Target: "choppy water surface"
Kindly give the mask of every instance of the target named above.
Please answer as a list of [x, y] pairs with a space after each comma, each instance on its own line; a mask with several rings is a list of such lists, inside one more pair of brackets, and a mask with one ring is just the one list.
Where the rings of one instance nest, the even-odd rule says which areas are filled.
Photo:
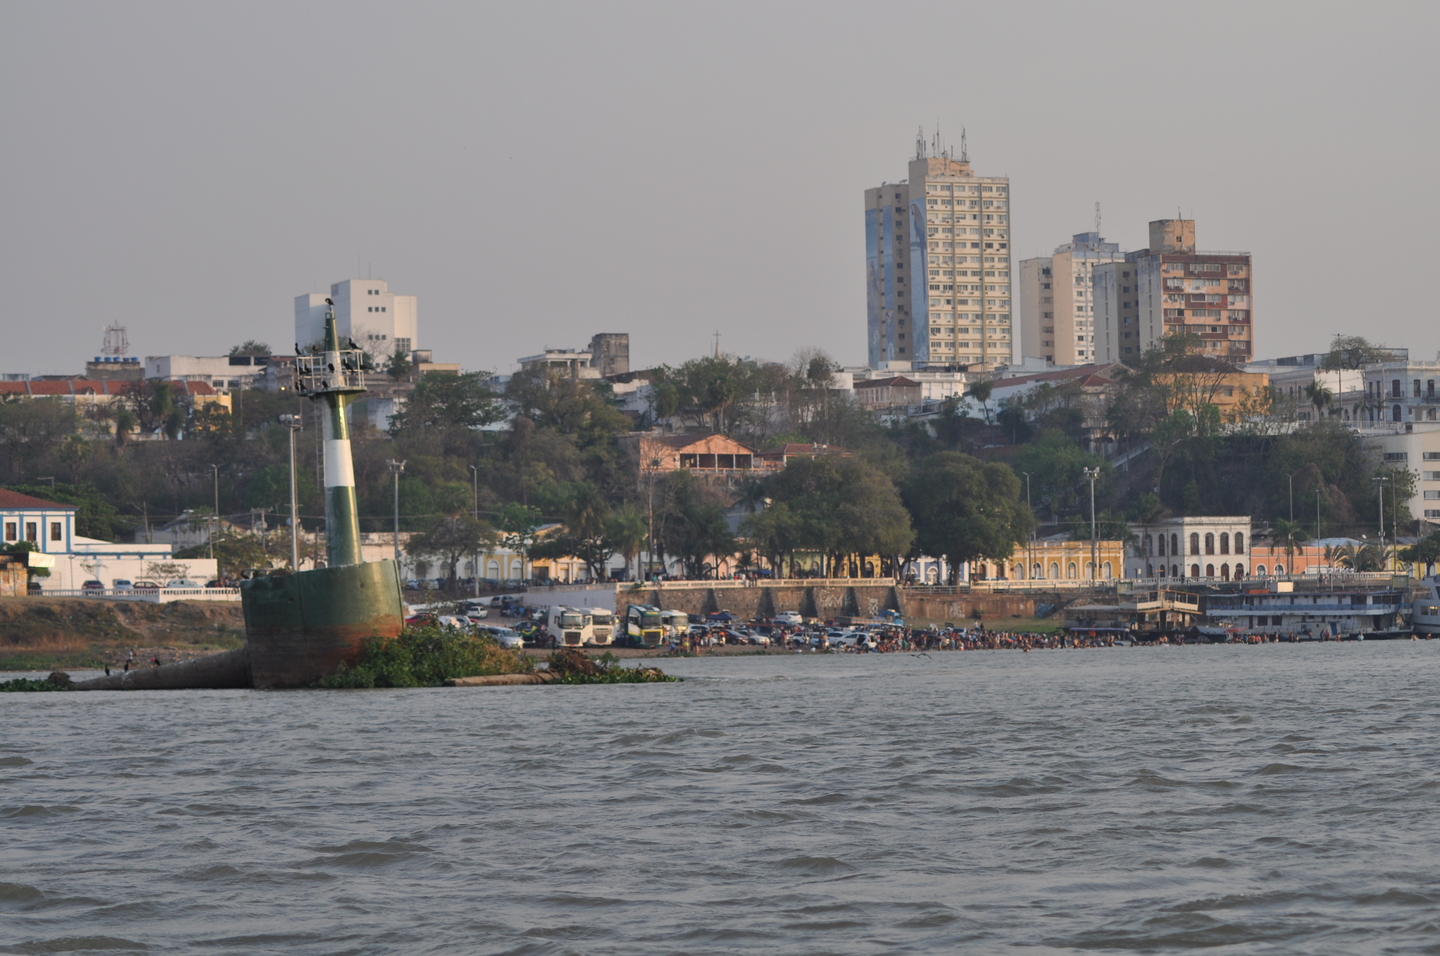
[[645, 954], [995, 952], [1440, 953], [1440, 717], [1434, 697], [1440, 642], [822, 657], [755, 657], [667, 662], [685, 684], [351, 692], [203, 692], [4, 695], [0, 708], [0, 952]]

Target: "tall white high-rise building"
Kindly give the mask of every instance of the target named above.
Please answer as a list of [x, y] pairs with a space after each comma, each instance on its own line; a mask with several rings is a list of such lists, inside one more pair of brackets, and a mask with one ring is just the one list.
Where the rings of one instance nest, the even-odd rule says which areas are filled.
[[1093, 363], [1096, 358], [1093, 274], [1097, 265], [1125, 260], [1118, 243], [1105, 243], [1097, 231], [1073, 235], [1072, 241], [1057, 247], [1052, 256], [1024, 260], [1019, 263], [1019, 282], [1020, 310], [1019, 334], [1022, 357], [1043, 357], [1049, 364], [1074, 365]]
[[[333, 301], [339, 334], [350, 338], [373, 356], [382, 360], [398, 352], [408, 353], [419, 347], [418, 339], [417, 296], [390, 293], [386, 280], [352, 279], [333, 284], [328, 295]], [[323, 340], [327, 294], [309, 293], [295, 298], [295, 340], [302, 348]]]
[[964, 365], [980, 371], [1011, 362], [1013, 353], [1010, 269], [1010, 198], [1008, 177], [976, 177], [963, 150], [958, 160], [935, 144], [929, 148], [921, 135], [906, 181], [865, 190], [868, 364], [877, 369], [895, 361], [924, 365]]

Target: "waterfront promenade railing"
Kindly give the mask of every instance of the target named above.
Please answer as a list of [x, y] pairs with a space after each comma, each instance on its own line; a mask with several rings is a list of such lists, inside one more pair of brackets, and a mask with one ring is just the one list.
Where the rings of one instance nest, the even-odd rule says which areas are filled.
[[240, 601], [240, 588], [218, 588], [170, 588], [127, 590], [99, 589], [47, 589], [32, 596], [49, 597], [86, 598], [139, 602], [166, 603], [177, 601]]

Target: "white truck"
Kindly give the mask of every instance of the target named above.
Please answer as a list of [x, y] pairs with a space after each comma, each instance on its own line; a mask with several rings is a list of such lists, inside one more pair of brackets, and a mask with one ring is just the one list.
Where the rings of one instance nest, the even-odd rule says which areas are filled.
[[615, 639], [615, 616], [613, 611], [605, 608], [591, 608], [585, 610], [590, 619], [590, 635], [586, 643], [602, 646], [611, 645]]
[[585, 645], [593, 626], [589, 610], [566, 606], [557, 605], [549, 608], [546, 617], [546, 634], [553, 646], [566, 646], [579, 647]]

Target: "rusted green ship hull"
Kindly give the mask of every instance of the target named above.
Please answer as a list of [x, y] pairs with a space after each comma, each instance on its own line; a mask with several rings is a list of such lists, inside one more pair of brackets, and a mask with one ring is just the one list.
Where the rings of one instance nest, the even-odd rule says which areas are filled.
[[317, 569], [288, 575], [257, 578], [244, 583], [241, 591], [252, 685], [256, 688], [294, 687], [308, 684], [335, 671], [342, 661], [355, 661], [365, 640], [373, 636], [393, 639], [403, 627], [403, 607], [398, 570], [393, 560]]

